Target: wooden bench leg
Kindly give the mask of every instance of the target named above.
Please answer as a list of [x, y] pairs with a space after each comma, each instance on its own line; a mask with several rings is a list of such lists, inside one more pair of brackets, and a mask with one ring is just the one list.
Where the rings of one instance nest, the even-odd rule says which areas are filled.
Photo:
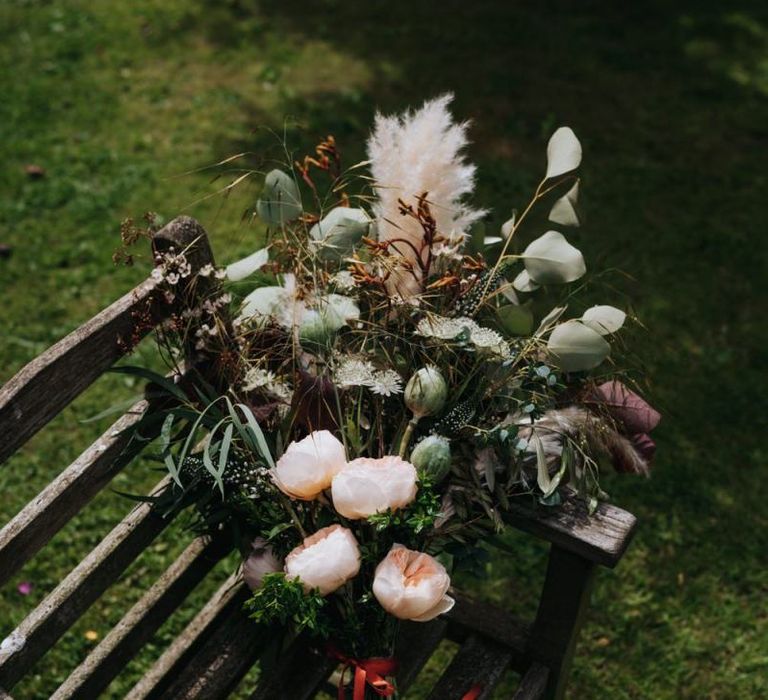
[[562, 700], [578, 636], [588, 605], [596, 567], [593, 563], [553, 544], [550, 551], [545, 582], [531, 637], [531, 648], [532, 656], [547, 665], [550, 670], [546, 696], [547, 700]]

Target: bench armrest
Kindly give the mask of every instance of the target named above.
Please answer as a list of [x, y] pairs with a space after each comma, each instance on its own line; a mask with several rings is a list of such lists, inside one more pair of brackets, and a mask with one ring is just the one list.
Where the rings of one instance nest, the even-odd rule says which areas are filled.
[[581, 499], [571, 498], [555, 508], [537, 509], [527, 505], [513, 504], [504, 518], [516, 528], [538, 537], [597, 564], [612, 568], [620, 561], [634, 533], [637, 521], [634, 515], [611, 504], [601, 503], [594, 514], [590, 515]]

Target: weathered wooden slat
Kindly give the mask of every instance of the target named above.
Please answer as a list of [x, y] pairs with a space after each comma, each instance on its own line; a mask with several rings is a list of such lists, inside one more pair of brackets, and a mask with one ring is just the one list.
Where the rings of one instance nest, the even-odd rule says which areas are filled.
[[[255, 662], [268, 640], [268, 635], [264, 629], [258, 628], [242, 609], [242, 601], [240, 606], [230, 612], [219, 627], [210, 634], [199, 649], [178, 673], [168, 688], [160, 697], [164, 700], [222, 700], [228, 697]], [[248, 597], [245, 586], [241, 586], [241, 596], [245, 594], [242, 600]]]
[[0, 532], [0, 587], [12, 576], [35, 554], [101, 490], [126, 463], [127, 459], [118, 459], [130, 438], [128, 430], [140, 420], [147, 406], [147, 401], [140, 401], [115, 423], [5, 526]]
[[[131, 346], [171, 313], [172, 308], [158, 291], [158, 282], [149, 278], [34, 359], [0, 388], [0, 464], [44, 426], [126, 352]], [[194, 272], [214, 261], [207, 235], [201, 225], [189, 216], [181, 216], [153, 234], [153, 244], [157, 250], [166, 251], [171, 247], [185, 254]], [[203, 281], [198, 286], [191, 276], [189, 282], [196, 285], [188, 296], [194, 298], [198, 292], [197, 286], [214, 289], [218, 283], [214, 280]]]
[[[105, 538], [38, 606], [19, 626], [14, 632], [24, 642], [22, 647], [10, 654], [0, 654], [0, 685], [11, 689], [21, 677], [122, 573], [169, 522], [153, 512], [150, 504], [142, 503], [131, 511]], [[166, 478], [161, 485], [168, 483]]]
[[300, 637], [292, 642], [286, 651], [281, 654], [276, 667], [264, 669], [258, 685], [249, 700], [306, 700], [314, 696], [317, 689], [338, 664], [316, 648], [310, 640]]
[[412, 622], [406, 622], [401, 625], [397, 641], [396, 657], [399, 661], [399, 668], [396, 676], [398, 692], [402, 695], [407, 691], [444, 637], [447, 630], [447, 622], [443, 619], [439, 618], [426, 623]]
[[97, 697], [111, 682], [176, 608], [180, 606], [191, 591], [229, 550], [229, 543], [224, 537], [213, 540], [199, 538], [193, 541], [175, 561], [57, 690], [51, 700], [77, 699], [86, 700]]
[[521, 504], [513, 504], [511, 511], [505, 515], [508, 522], [520, 529], [555, 544], [564, 549], [579, 555], [595, 563], [612, 568], [619, 562], [632, 538], [636, 525], [636, 518], [630, 513], [610, 504], [601, 503], [594, 514], [590, 516], [581, 500], [574, 498], [566, 501], [560, 507], [544, 510], [536, 510]]
[[478, 700], [490, 698], [494, 689], [501, 679], [512, 658], [512, 652], [506, 647], [496, 642], [478, 635], [471, 635], [463, 644], [429, 695], [429, 700], [461, 700], [466, 693], [477, 687], [479, 691]]
[[452, 590], [451, 595], [455, 598], [456, 602], [452, 610], [444, 616], [448, 622], [447, 636], [454, 641], [462, 642], [473, 634], [481, 635], [505, 646], [510, 652], [510, 664], [517, 671], [523, 672], [529, 665], [528, 649], [530, 634], [530, 626], [507, 612], [491, 604], [475, 601], [463, 594]]
[[549, 700], [561, 700], [564, 696], [567, 679], [581, 626], [585, 616], [596, 569], [593, 563], [553, 544], [550, 552], [545, 580], [537, 614], [531, 633], [529, 648], [532, 657], [546, 665], [550, 670], [546, 695]]
[[0, 464], [37, 432], [124, 354], [126, 348], [120, 342], [130, 343], [132, 337], [143, 337], [163, 315], [166, 305], [158, 300], [157, 283], [150, 278], [135, 288], [30, 362], [0, 389], [0, 433], [3, 437], [0, 447]]
[[219, 628], [233, 610], [240, 609], [248, 596], [247, 589], [242, 585], [238, 576], [232, 575], [222, 584], [213, 596], [126, 696], [125, 700], [156, 700], [162, 696], [174, 680], [211, 635]]
[[545, 695], [549, 673], [549, 670], [541, 664], [534, 662], [524, 674], [512, 700], [542, 700]]

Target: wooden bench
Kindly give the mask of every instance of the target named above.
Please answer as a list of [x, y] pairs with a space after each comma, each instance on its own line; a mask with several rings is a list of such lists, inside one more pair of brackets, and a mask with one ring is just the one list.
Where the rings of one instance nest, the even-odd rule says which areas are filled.
[[[428, 623], [403, 625], [398, 683], [401, 693], [406, 691], [444, 637], [459, 643], [458, 651], [428, 697], [438, 699], [461, 698], [471, 687], [481, 686], [480, 698], [488, 698], [508, 668], [522, 676], [514, 699], [561, 698], [597, 566], [615, 567], [629, 544], [636, 522], [631, 514], [605, 503], [589, 518], [577, 502], [571, 502], [545, 515], [520, 507], [509, 517], [513, 526], [551, 543], [546, 574], [535, 620], [523, 622], [500, 610], [457, 593], [457, 606], [446, 616]], [[125, 353], [125, 340], [142, 334], [168, 316], [171, 310], [151, 277], [28, 364], [0, 389], [0, 464], [8, 458]], [[129, 700], [227, 697], [259, 657], [266, 639], [241, 611], [248, 592], [234, 574], [213, 596], [128, 694]], [[144, 503], [134, 508], [27, 617], [10, 636], [0, 655], [0, 700], [10, 698], [13, 687], [125, 570], [169, 523]], [[128, 440], [126, 429], [137, 422], [149, 404], [143, 399], [123, 415], [0, 531], [0, 585], [4, 584], [68, 522], [124, 467], [132, 455], [124, 453]], [[182, 553], [55, 692], [54, 699], [98, 697], [169, 616], [227, 553], [223, 542], [196, 539]], [[326, 686], [335, 664], [300, 637], [254, 690], [252, 700], [309, 698]], [[155, 247], [184, 249], [195, 270], [214, 260], [204, 229], [190, 217], [180, 217], [155, 234]]]

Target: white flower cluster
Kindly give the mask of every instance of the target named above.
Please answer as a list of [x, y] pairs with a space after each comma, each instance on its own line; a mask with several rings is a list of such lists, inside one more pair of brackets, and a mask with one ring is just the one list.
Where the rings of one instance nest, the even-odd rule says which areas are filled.
[[155, 266], [151, 273], [151, 277], [158, 282], [165, 282], [174, 287], [180, 280], [189, 276], [192, 270], [191, 265], [187, 260], [183, 253], [176, 254], [172, 248], [166, 253], [155, 255]]
[[509, 345], [497, 331], [478, 325], [473, 319], [467, 317], [449, 318], [436, 315], [430, 315], [420, 319], [415, 330], [418, 335], [449, 341], [455, 339], [463, 333], [467, 333], [469, 342], [479, 351], [492, 355], [504, 360], [509, 359], [513, 356], [512, 351]]
[[225, 268], [215, 268], [210, 262], [202, 267], [201, 267], [197, 274], [202, 277], [208, 277], [212, 276], [218, 279], [223, 279], [227, 276]]
[[394, 370], [390, 369], [378, 370], [369, 361], [352, 358], [342, 358], [334, 373], [334, 383], [341, 388], [347, 388], [355, 386], [362, 386], [368, 388], [375, 394], [383, 396], [390, 396], [402, 393], [403, 389], [401, 376]]
[[276, 398], [285, 404], [290, 404], [293, 392], [291, 388], [288, 384], [277, 377], [274, 372], [258, 367], [253, 367], [248, 370], [245, 375], [242, 387], [244, 391], [252, 391], [256, 389], [262, 389]]
[[212, 315], [216, 313], [221, 308], [232, 302], [232, 296], [228, 292], [213, 299], [206, 299], [202, 305], [202, 310]]
[[463, 249], [467, 236], [463, 232], [453, 229], [450, 234], [445, 237], [445, 240], [438, 243], [433, 246], [432, 254], [435, 260], [436, 270], [441, 271], [451, 262], [463, 260]]
[[206, 341], [211, 338], [218, 336], [219, 330], [215, 324], [211, 324], [211, 325], [204, 323], [195, 331], [195, 336], [197, 339], [194, 347], [198, 350], [204, 349], [206, 345]]
[[331, 281], [338, 290], [346, 292], [352, 291], [356, 287], [356, 283], [354, 277], [350, 271], [346, 270], [342, 270], [331, 276]]

